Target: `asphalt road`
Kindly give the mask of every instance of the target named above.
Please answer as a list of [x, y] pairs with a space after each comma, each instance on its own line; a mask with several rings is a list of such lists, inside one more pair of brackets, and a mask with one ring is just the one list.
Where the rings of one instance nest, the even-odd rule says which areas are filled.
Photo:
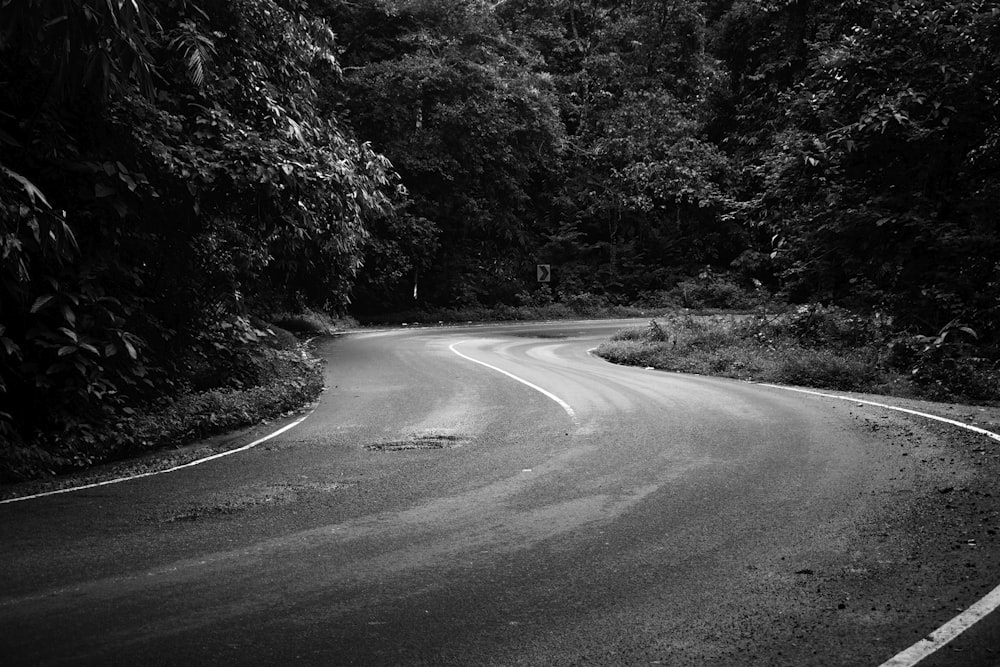
[[[0, 506], [0, 664], [9, 665], [373, 664], [385, 665], [878, 665], [930, 632], [1000, 583], [997, 503], [988, 492], [998, 467], [995, 448], [980, 452], [971, 437], [905, 415], [734, 381], [613, 366], [587, 353], [624, 322], [577, 322], [359, 332], [320, 343], [329, 385], [314, 413], [298, 426], [252, 449], [183, 471]], [[993, 613], [957, 642], [926, 660], [928, 665], [992, 665], [1000, 662], [1000, 626]], [[248, 443], [259, 431], [238, 436]]]

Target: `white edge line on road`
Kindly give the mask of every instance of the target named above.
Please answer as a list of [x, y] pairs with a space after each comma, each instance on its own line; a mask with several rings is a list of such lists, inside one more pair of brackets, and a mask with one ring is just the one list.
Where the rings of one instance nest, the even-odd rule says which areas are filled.
[[458, 356], [467, 360], [483, 366], [500, 373], [535, 390], [549, 398], [558, 404], [569, 415], [571, 419], [576, 420], [576, 414], [572, 407], [565, 401], [559, 397], [543, 388], [505, 370], [498, 367], [476, 359], [464, 354], [456, 349], [457, 342], [449, 345], [449, 349]]
[[0, 500], [0, 505], [89, 489], [177, 471], [248, 450], [281, 434], [295, 427], [307, 419], [315, 410], [312, 410], [307, 414], [277, 430], [244, 446], [199, 459], [180, 465], [162, 470], [154, 471], [83, 485], [65, 488], [29, 495]]
[[[970, 627], [995, 610], [1000, 607], [1000, 586], [998, 586], [968, 608], [913, 645], [905, 649], [883, 663], [878, 667], [912, 667], [953, 640]], [[764, 383], [759, 383], [762, 386], [864, 404], [910, 414], [953, 425], [1000, 441], [1000, 434], [955, 420], [909, 409], [856, 398], [803, 389]]]
[[943, 625], [925, 638], [883, 663], [880, 667], [911, 667], [941, 648], [977, 622], [1000, 606], [1000, 585], [953, 619]]
[[946, 423], [984, 435], [1000, 442], [1000, 434], [955, 420], [914, 410], [856, 398], [831, 394], [809, 390], [765, 383], [760, 383], [758, 385], [819, 396], [860, 403], [906, 413]]

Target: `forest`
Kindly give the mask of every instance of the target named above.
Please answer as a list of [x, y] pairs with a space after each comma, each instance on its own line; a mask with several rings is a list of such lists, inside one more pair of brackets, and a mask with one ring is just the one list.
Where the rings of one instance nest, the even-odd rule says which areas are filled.
[[[790, 304], [817, 304], [891, 322], [893, 331], [940, 343], [951, 333], [971, 346], [966, 355], [993, 369], [1000, 358], [1000, 6], [984, 0], [127, 0], [6, 0], [0, 3], [0, 458], [5, 479], [82, 465], [150, 446], [155, 437], [136, 429], [136, 415], [193, 393], [249, 388], [276, 363], [296, 363], [275, 329], [281, 314], [309, 312], [362, 318], [420, 309], [588, 303], [671, 306], [679, 285], [748, 298], [761, 295]], [[226, 427], [225, 404], [200, 401], [207, 430]], [[309, 374], [287, 386], [288, 405], [319, 389]], [[539, 286], [535, 265], [550, 264], [553, 282]], [[254, 350], [275, 348], [267, 363]]]

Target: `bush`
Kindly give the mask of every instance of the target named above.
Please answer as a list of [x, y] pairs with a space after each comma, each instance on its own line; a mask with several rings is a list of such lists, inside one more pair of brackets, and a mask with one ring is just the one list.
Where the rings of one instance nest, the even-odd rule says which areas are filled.
[[701, 309], [708, 308], [739, 310], [750, 309], [761, 305], [770, 299], [770, 295], [760, 287], [751, 288], [745, 287], [729, 276], [716, 274], [706, 270], [695, 278], [683, 280], [661, 297], [665, 303], [678, 303], [685, 308]]
[[645, 332], [646, 339], [653, 342], [665, 342], [668, 340], [669, 336], [668, 332], [654, 319], [652, 319], [649, 324]]
[[523, 306], [532, 307], [547, 306], [553, 304], [555, 300], [555, 295], [548, 284], [544, 284], [532, 291], [526, 290], [519, 292], [515, 297], [518, 305]]
[[621, 329], [612, 335], [611, 340], [616, 342], [621, 341], [642, 341], [646, 340], [646, 330], [642, 328]]
[[640, 328], [632, 328], [620, 330], [611, 336], [613, 341], [621, 341], [626, 340], [652, 342], [666, 342], [669, 337], [669, 333], [653, 318], [646, 327]]
[[995, 365], [985, 358], [945, 358], [934, 360], [924, 360], [911, 371], [910, 378], [921, 394], [932, 399], [941, 400], [954, 397], [958, 397], [973, 401], [993, 401], [1000, 398], [1000, 374]]
[[336, 319], [327, 314], [304, 307], [301, 311], [294, 313], [276, 313], [269, 318], [272, 323], [286, 330], [297, 334], [314, 335], [322, 335], [331, 334], [338, 330], [357, 326], [357, 321], [350, 317]]
[[190, 377], [175, 383], [177, 392], [152, 404], [127, 406], [92, 422], [68, 422], [52, 432], [37, 435], [29, 443], [0, 438], [0, 482], [18, 481], [106, 462], [158, 448], [173, 446], [274, 418], [314, 400], [324, 387], [320, 363], [306, 356], [301, 344], [288, 332], [272, 327], [272, 333], [255, 342], [244, 341], [241, 346], [219, 350], [206, 361], [191, 360]]
[[861, 358], [846, 356], [839, 352], [828, 350], [798, 349], [795, 354], [783, 354], [770, 381], [780, 383], [832, 389], [862, 391], [869, 390], [885, 381], [885, 376], [876, 366]]
[[870, 316], [861, 315], [838, 307], [812, 304], [801, 306], [787, 316], [776, 321], [774, 327], [776, 331], [795, 339], [801, 345], [814, 348], [826, 348], [850, 350], [875, 345], [886, 345], [891, 336], [892, 319], [877, 313]]
[[677, 293], [672, 290], [657, 290], [653, 291], [644, 291], [639, 293], [634, 303], [639, 307], [654, 309], [679, 309], [684, 307]]
[[609, 303], [606, 297], [588, 292], [578, 293], [579, 294], [564, 295], [561, 301], [575, 313], [582, 316], [593, 316], [601, 313], [608, 308]]
[[852, 391], [891, 392], [937, 399], [960, 399], [974, 401], [997, 401], [1000, 397], [1000, 364], [987, 349], [973, 346], [975, 332], [959, 324], [950, 325], [934, 336], [893, 335], [890, 320], [878, 314], [867, 316], [840, 309], [810, 304], [783, 315], [721, 316], [670, 315], [651, 322], [647, 327], [622, 330], [598, 348], [597, 355], [617, 363], [765, 381]]

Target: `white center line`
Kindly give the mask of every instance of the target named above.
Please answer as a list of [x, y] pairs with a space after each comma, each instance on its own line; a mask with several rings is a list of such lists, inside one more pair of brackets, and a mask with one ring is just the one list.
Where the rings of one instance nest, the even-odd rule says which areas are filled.
[[491, 369], [519, 382], [537, 391], [559, 404], [568, 415], [575, 422], [577, 418], [574, 410], [568, 403], [559, 397], [543, 388], [531, 382], [498, 367], [482, 361], [473, 358], [457, 350], [455, 346], [460, 343], [456, 342], [449, 345], [449, 349], [455, 354], [467, 360]]

